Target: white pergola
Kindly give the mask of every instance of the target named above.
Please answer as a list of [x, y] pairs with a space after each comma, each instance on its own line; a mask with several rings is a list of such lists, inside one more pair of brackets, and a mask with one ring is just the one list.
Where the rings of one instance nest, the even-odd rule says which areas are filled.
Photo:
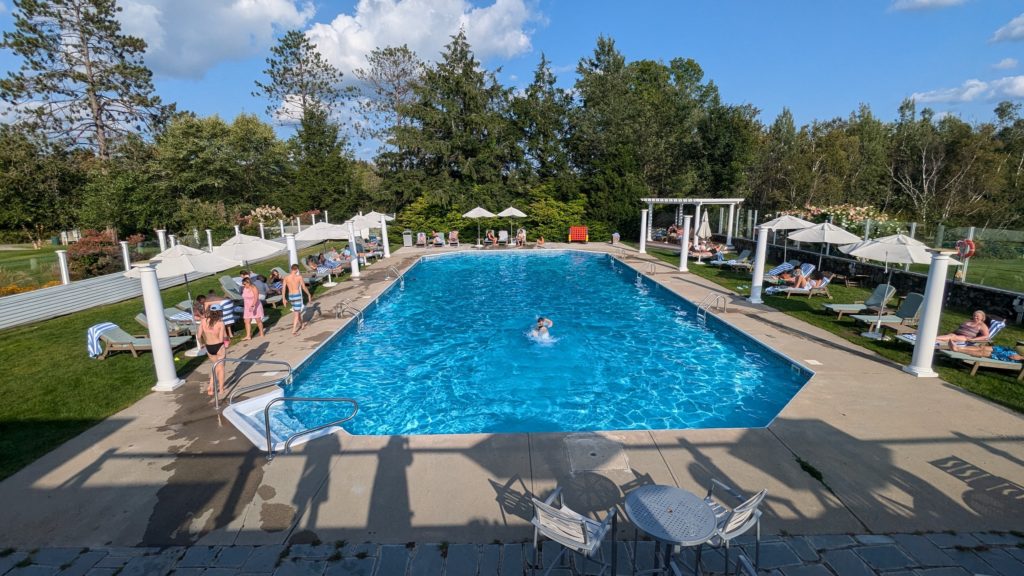
[[735, 225], [735, 212], [738, 205], [744, 202], [744, 198], [641, 198], [640, 201], [646, 203], [648, 209], [642, 210], [641, 233], [641, 252], [644, 252], [645, 243], [652, 240], [653, 214], [654, 205], [676, 205], [675, 223], [680, 226], [683, 222], [684, 205], [695, 205], [694, 224], [690, 233], [695, 235], [701, 220], [701, 210], [703, 206], [728, 206], [728, 223], [723, 228], [724, 212], [720, 212], [718, 226], [718, 234], [726, 234], [726, 245], [732, 248], [732, 237]]

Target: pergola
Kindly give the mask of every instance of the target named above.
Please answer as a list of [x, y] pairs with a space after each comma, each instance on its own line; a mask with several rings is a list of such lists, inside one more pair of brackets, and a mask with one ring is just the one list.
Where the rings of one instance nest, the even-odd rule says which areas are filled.
[[[640, 198], [641, 202], [647, 203], [647, 209], [642, 211], [641, 229], [645, 231], [645, 241], [652, 241], [653, 211], [654, 205], [676, 205], [676, 211], [675, 223], [679, 225], [683, 223], [683, 206], [688, 205], [695, 205], [694, 224], [690, 232], [695, 235], [700, 223], [701, 210], [703, 206], [728, 206], [728, 223], [725, 229], [727, 247], [732, 247], [732, 235], [734, 230], [735, 214], [736, 207], [743, 202], [744, 198]], [[723, 219], [720, 212], [718, 231], [719, 235], [723, 233]]]

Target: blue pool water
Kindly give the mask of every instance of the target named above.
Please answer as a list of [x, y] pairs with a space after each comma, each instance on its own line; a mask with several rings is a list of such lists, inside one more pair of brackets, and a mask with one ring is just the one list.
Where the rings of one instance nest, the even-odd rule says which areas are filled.
[[[353, 434], [422, 434], [758, 427], [767, 425], [809, 377], [809, 373], [720, 322], [710, 318], [706, 329], [697, 325], [695, 307], [603, 254], [549, 251], [509, 252], [501, 253], [459, 253], [424, 259], [406, 274], [404, 291], [394, 287], [369, 309], [361, 326], [350, 326], [321, 349], [299, 372], [287, 396], [354, 397], [361, 405], [360, 413], [345, 428]], [[274, 418], [293, 427], [317, 425], [329, 421], [337, 405], [283, 405]], [[537, 342], [528, 334], [540, 314], [552, 319], [551, 342]]]

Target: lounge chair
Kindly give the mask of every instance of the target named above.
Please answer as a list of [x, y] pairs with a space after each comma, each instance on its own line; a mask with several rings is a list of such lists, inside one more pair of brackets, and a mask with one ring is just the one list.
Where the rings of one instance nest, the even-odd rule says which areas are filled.
[[482, 240], [482, 244], [485, 246], [496, 244], [496, 237], [493, 242], [487, 235], [493, 235], [493, 230], [485, 230], [485, 234]]
[[730, 265], [739, 262], [747, 262], [752, 251], [748, 250], [743, 250], [736, 258], [728, 260], [722, 260], [710, 261], [706, 264], [718, 266]]
[[844, 314], [855, 314], [873, 310], [878, 313], [879, 308], [883, 308], [883, 313], [885, 313], [884, 306], [895, 294], [895, 288], [888, 284], [879, 284], [874, 290], [870, 296], [863, 302], [857, 302], [850, 304], [825, 304], [824, 308], [838, 314], [837, 319], [841, 319]]
[[[104, 345], [104, 349], [97, 359], [104, 359], [113, 352], [122, 351], [130, 351], [134, 357], [138, 357], [140, 352], [152, 350], [152, 341], [147, 337], [130, 335], [118, 326], [107, 329], [99, 335], [99, 339]], [[184, 335], [180, 336], [171, 336], [170, 341], [172, 349], [192, 341], [192, 336]]]
[[416, 237], [416, 241], [415, 245], [417, 246], [427, 248], [427, 236], [425, 232], [418, 232]]
[[503, 244], [507, 246], [509, 243], [509, 235], [507, 230], [501, 229], [498, 233], [497, 244]]
[[453, 230], [449, 232], [448, 239], [448, 246], [460, 246], [458, 234], [459, 234], [458, 230]]
[[794, 264], [790, 262], [786, 262], [777, 266], [765, 273], [765, 279], [773, 279], [784, 273], [794, 269], [800, 263]]
[[749, 270], [753, 270], [753, 264], [750, 260], [751, 252], [750, 250], [743, 250], [736, 259], [726, 261], [724, 265], [736, 270], [742, 269]]
[[433, 237], [431, 242], [432, 246], [437, 247], [441, 247], [445, 246], [445, 243], [442, 232], [436, 232]]
[[[535, 527], [534, 542], [534, 567], [541, 567], [539, 540], [542, 535], [561, 545], [561, 549], [544, 573], [545, 576], [558, 566], [560, 559], [566, 552], [583, 556], [583, 573], [588, 574], [594, 573], [587, 570], [587, 559], [596, 554], [601, 556], [600, 571], [596, 573], [602, 575], [615, 565], [615, 543], [611, 542], [612, 558], [610, 562], [604, 562], [602, 542], [609, 531], [614, 535], [616, 524], [616, 507], [610, 508], [603, 521], [598, 521], [578, 513], [565, 506], [560, 486], [544, 502], [533, 497], [534, 516], [531, 522]], [[554, 505], [557, 497], [558, 507]]]
[[[988, 321], [989, 333], [987, 339], [964, 343], [959, 343], [953, 342], [954, 346], [974, 346], [991, 345], [993, 340], [1002, 330], [1006, 325], [1006, 319], [996, 316], [989, 316]], [[916, 329], [912, 330], [901, 330], [898, 326], [895, 330], [899, 333], [896, 337], [896, 339], [911, 345], [915, 345], [917, 336]], [[936, 345], [940, 344], [936, 341]]]
[[960, 361], [972, 367], [970, 375], [974, 376], [981, 367], [1012, 370], [1017, 371], [1017, 381], [1024, 382], [1024, 363], [1016, 361], [1003, 361], [990, 358], [983, 358], [944, 349], [941, 349], [937, 351], [946, 357], [956, 361]]
[[824, 276], [819, 284], [813, 287], [803, 288], [786, 288], [781, 291], [787, 294], [787, 299], [794, 295], [805, 295], [809, 298], [816, 295], [824, 295], [831, 301], [832, 297], [828, 289], [828, 286], [832, 279], [831, 275]]
[[230, 276], [224, 275], [219, 278], [220, 286], [221, 284], [225, 297], [237, 302], [243, 301], [243, 297], [240, 291], [238, 284]]
[[909, 293], [897, 309], [894, 314], [883, 314], [880, 318], [878, 314], [856, 314], [850, 315], [854, 320], [861, 323], [872, 324], [879, 323], [879, 329], [888, 327], [897, 330], [896, 326], [903, 327], [910, 327], [914, 326], [918, 323], [923, 306], [923, 295], [919, 293]]
[[[193, 325], [171, 320], [168, 316], [168, 311], [173, 311], [175, 314], [182, 312], [175, 308], [170, 308], [163, 311], [167, 320], [166, 325], [168, 330], [168, 334], [173, 336], [187, 334], [193, 334]], [[137, 323], [148, 330], [149, 328], [148, 318], [144, 312], [139, 312], [134, 318]]]

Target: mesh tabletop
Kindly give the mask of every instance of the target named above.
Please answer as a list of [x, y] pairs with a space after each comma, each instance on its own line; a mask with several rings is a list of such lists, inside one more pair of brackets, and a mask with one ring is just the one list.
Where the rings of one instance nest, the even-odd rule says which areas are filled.
[[707, 541], [713, 534], [716, 527], [716, 520], [712, 508], [700, 498], [692, 493], [672, 486], [653, 485], [641, 487], [627, 494], [625, 500], [625, 511], [634, 525], [647, 534], [660, 541], [683, 546], [694, 546]]

